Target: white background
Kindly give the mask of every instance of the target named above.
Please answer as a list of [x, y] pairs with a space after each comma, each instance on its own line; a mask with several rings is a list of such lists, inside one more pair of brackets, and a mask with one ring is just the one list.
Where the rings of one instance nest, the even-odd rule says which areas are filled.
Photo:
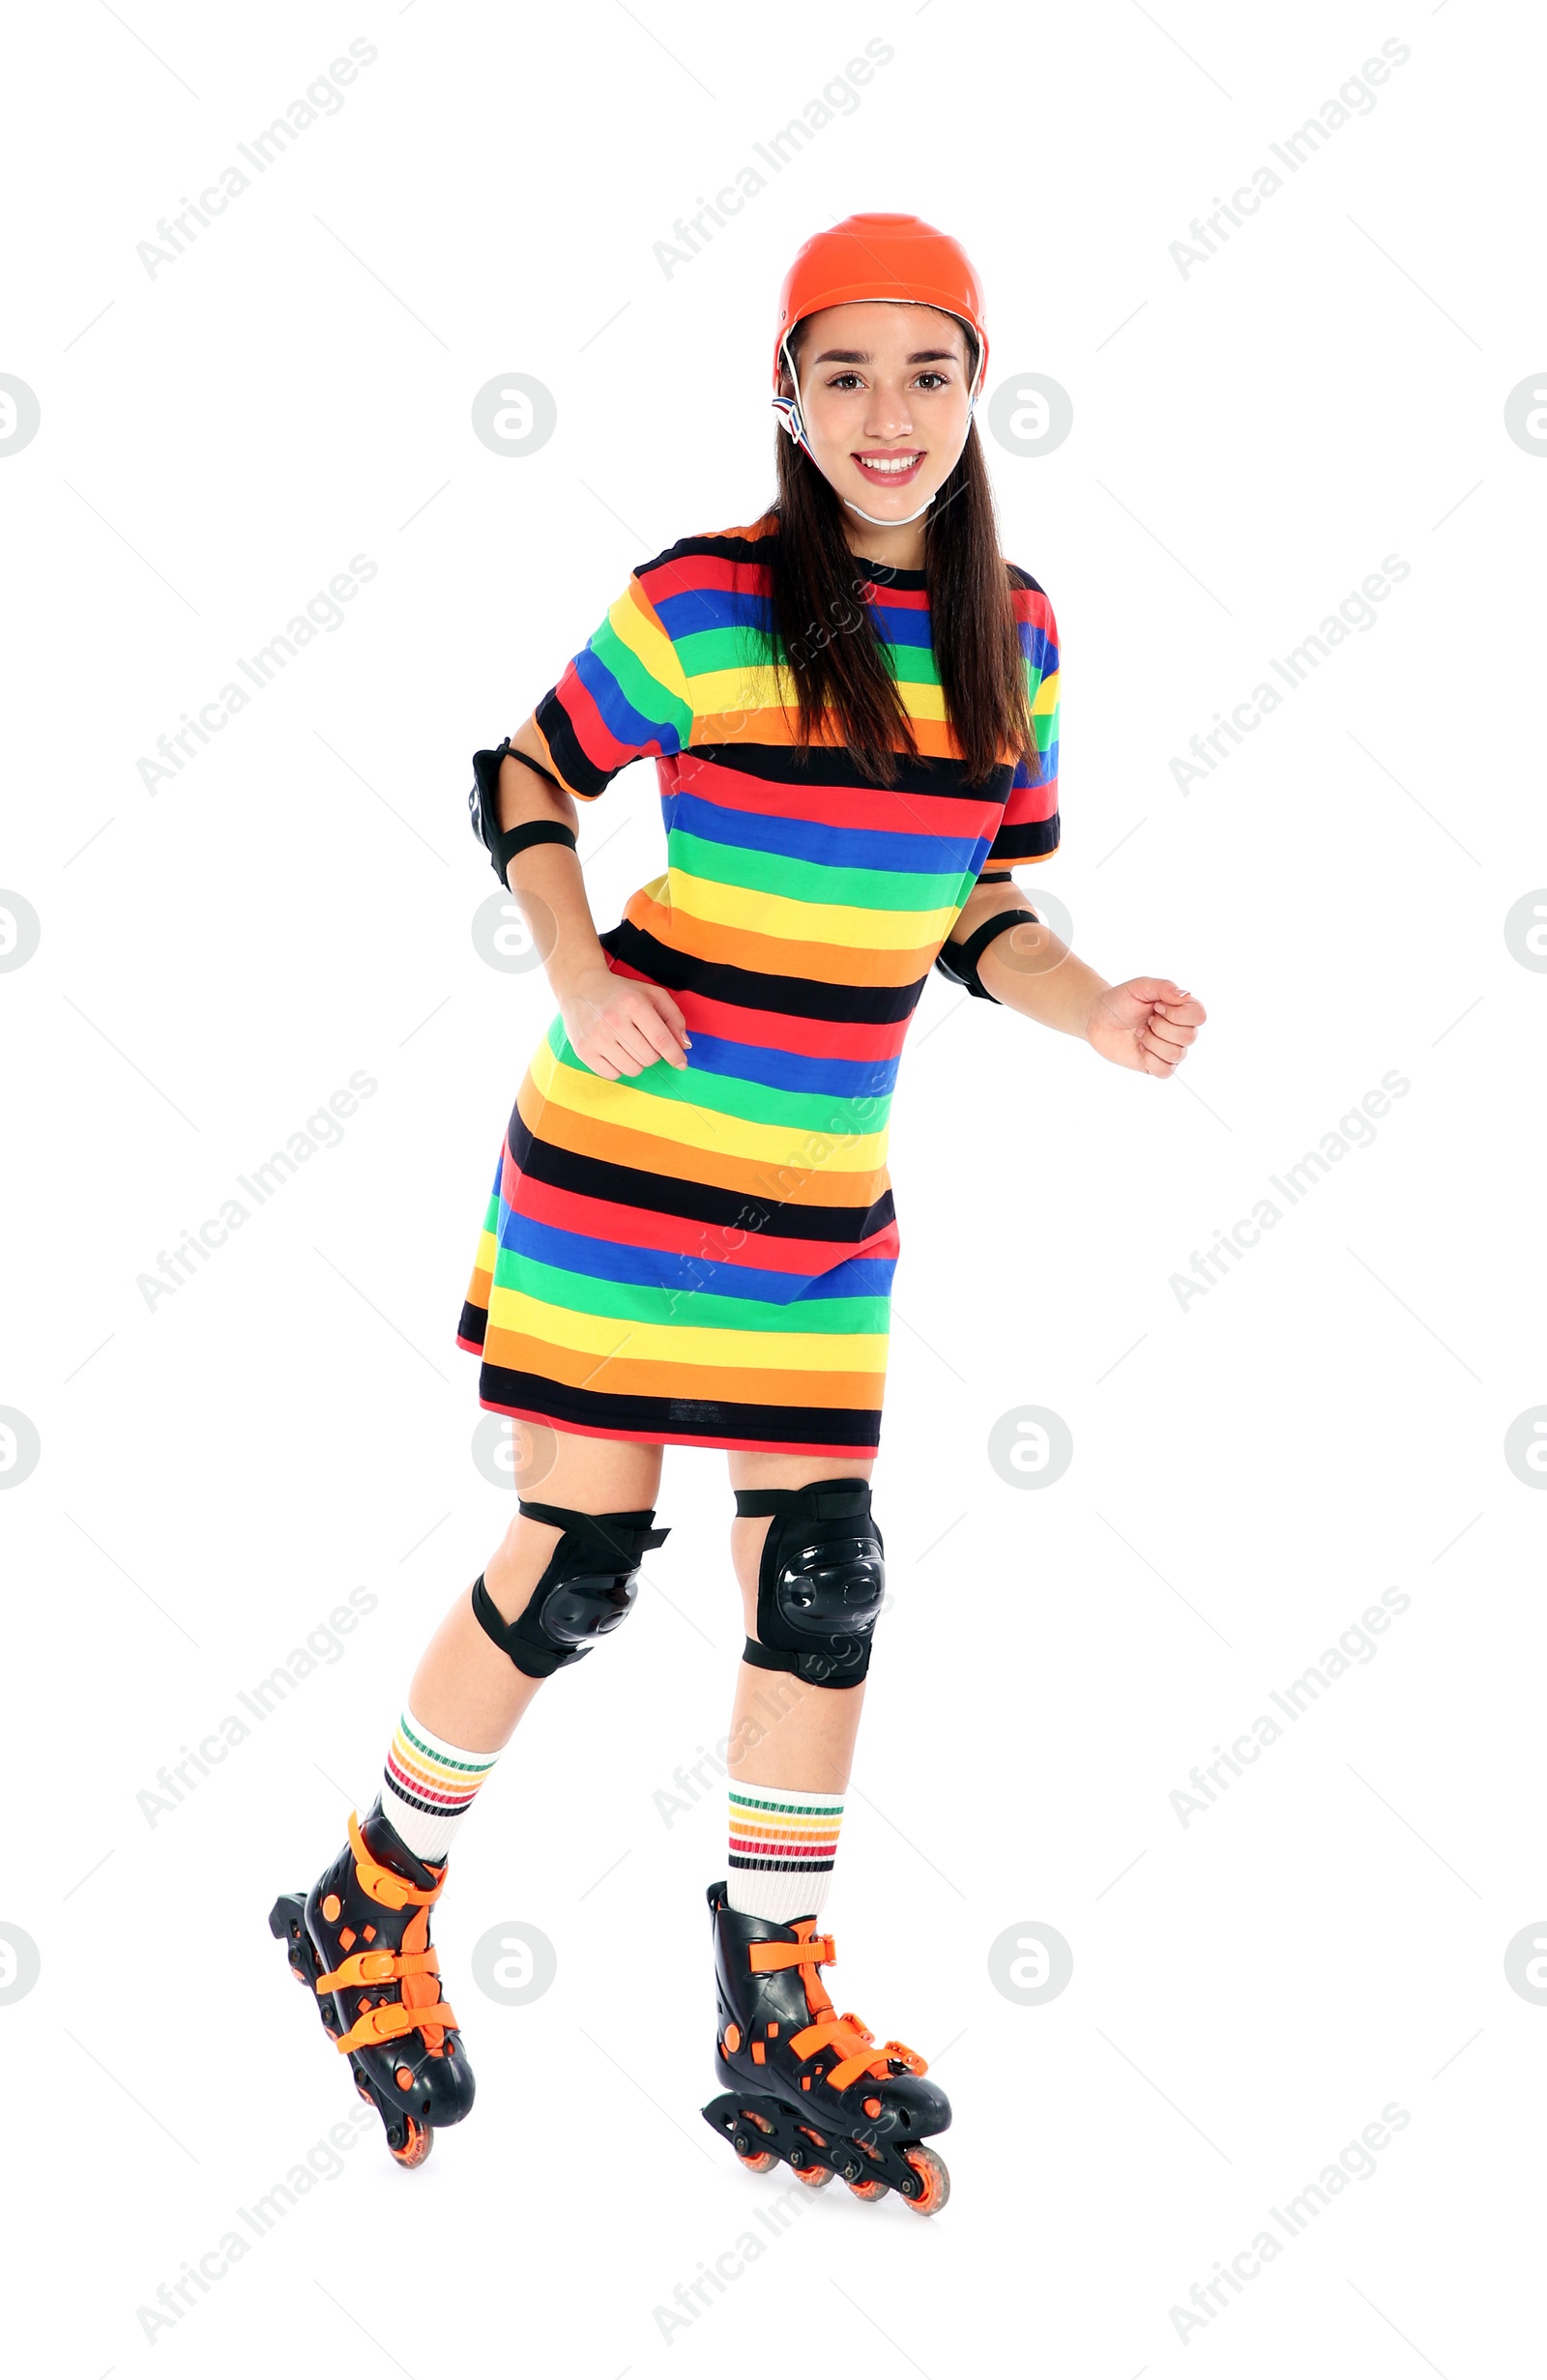
[[[1540, 22], [1503, 6], [1081, 7], [339, 6], [248, 11], [65, 3], [12, 23], [4, 131], [9, 290], [0, 365], [38, 393], [40, 433], [0, 464], [9, 704], [0, 881], [42, 919], [37, 956], [0, 980], [9, 1151], [4, 1405], [31, 1417], [42, 1460], [0, 1502], [8, 1686], [0, 1917], [39, 1946], [41, 1980], [1, 2009], [10, 2328], [35, 2326], [22, 2365], [48, 2373], [527, 2369], [782, 2372], [812, 2352], [876, 2373], [1227, 2371], [1497, 2374], [1536, 2329], [1545, 2011], [1508, 1986], [1504, 1946], [1547, 1912], [1540, 1844], [1541, 1500], [1504, 1464], [1505, 1428], [1545, 1398], [1534, 1242], [1543, 978], [1506, 949], [1504, 914], [1543, 882], [1538, 687], [1544, 460], [1505, 435], [1505, 396], [1540, 370]], [[768, 366], [777, 283], [800, 242], [855, 208], [913, 209], [964, 240], [989, 292], [990, 389], [1036, 370], [1070, 392], [1073, 433], [1040, 459], [987, 442], [1008, 552], [1048, 588], [1064, 637], [1064, 851], [1041, 875], [1104, 973], [1173, 972], [1211, 1011], [1198, 1050], [1170, 1087], [1124, 1074], [931, 976], [900, 1080], [890, 1156], [904, 1240], [876, 1499], [892, 1582], [832, 1899], [837, 2003], [933, 2055], [954, 2104], [951, 2206], [932, 2222], [830, 2189], [744, 2271], [736, 2245], [785, 2181], [746, 2177], [697, 2116], [713, 2086], [705, 1883], [723, 1871], [719, 1785], [667, 1825], [654, 1797], [724, 1730], [738, 1634], [721, 1457], [672, 1449], [660, 1507], [673, 1531], [627, 1634], [538, 1701], [462, 1837], [436, 1935], [480, 2081], [475, 2116], [405, 2176], [371, 2132], [151, 2344], [139, 2316], [356, 2104], [264, 1923], [275, 1891], [310, 1880], [367, 1799], [419, 1647], [504, 1530], [511, 1496], [475, 1468], [476, 1364], [452, 1344], [506, 1116], [551, 1004], [542, 976], [493, 972], [471, 935], [491, 876], [466, 827], [467, 754], [516, 725], [639, 564], [680, 537], [752, 520], [773, 491]], [[362, 1067], [380, 1085], [342, 1134], [154, 1312], [135, 1283]], [[344, 1648], [154, 1826], [136, 1799], [355, 1587], [379, 1599]], [[137, 766], [360, 553], [377, 574], [283, 676], [154, 795]], [[1393, 553], [1411, 574], [1244, 744], [1183, 796], [1170, 764]], [[358, 38], [379, 52], [328, 116], [154, 276], [135, 250]], [[894, 52], [860, 97], [693, 258], [666, 273], [654, 247], [876, 37]], [[1411, 1605], [1269, 1754], [1183, 1826], [1170, 1797], [1390, 1587]], [[1170, 1283], [1391, 1069], [1412, 1088], [1224, 1280], [1183, 1308]], [[1391, 39], [1412, 56], [1217, 253], [1182, 273], [1170, 248]], [[1183, 2338], [1172, 2314], [1392, 2102], [1411, 2120], [1292, 2245]], [[636, 767], [583, 822], [598, 923], [661, 863], [653, 770]], [[988, 1465], [991, 1425], [1026, 1404], [1059, 1412], [1076, 1448], [1065, 1478], [1028, 1494]], [[498, 2006], [470, 1978], [473, 1943], [513, 1922], [549, 1935], [558, 1981], [530, 2007]], [[558, 431], [525, 458], [473, 438], [474, 392], [514, 371], [553, 392]], [[994, 1988], [989, 1945], [1035, 1920], [1073, 1946], [1068, 1988], [1030, 2008]], [[722, 2254], [733, 2278], [668, 2333], [654, 2310]]]

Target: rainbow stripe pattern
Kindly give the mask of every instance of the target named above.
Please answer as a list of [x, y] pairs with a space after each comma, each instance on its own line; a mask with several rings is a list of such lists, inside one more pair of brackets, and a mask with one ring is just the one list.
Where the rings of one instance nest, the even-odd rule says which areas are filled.
[[388, 1751], [384, 1778], [388, 1791], [383, 1798], [389, 1818], [394, 1815], [391, 1795], [420, 1814], [455, 1820], [463, 1817], [498, 1758], [498, 1754], [475, 1755], [450, 1748], [406, 1711], [400, 1717]]
[[[842, 1796], [817, 1793], [801, 1793], [760, 1785], [731, 1785], [729, 1796], [729, 1865], [731, 1870], [787, 1876], [828, 1875], [833, 1868], [843, 1809]], [[811, 1904], [802, 1901], [798, 1913], [803, 1913]]]
[[886, 1151], [891, 1097], [906, 1031], [935, 956], [975, 885], [1057, 849], [1058, 653], [1052, 607], [1029, 573], [1010, 569], [1041, 763], [1036, 772], [1008, 754], [985, 784], [970, 788], [944, 711], [922, 572], [887, 571], [864, 592], [919, 745], [887, 789], [866, 783], [834, 732], [803, 750], [775, 687], [766, 556], [774, 515], [749, 526], [685, 539], [641, 567], [534, 713], [555, 775], [579, 801], [594, 801], [630, 760], [657, 759], [667, 866], [634, 893], [601, 941], [613, 972], [664, 986], [682, 1009], [692, 1043], [686, 1071], [661, 1061], [615, 1081], [586, 1067], [555, 1015], [522, 1081], [501, 1149], [457, 1338], [481, 1358], [480, 1400], [484, 1408], [601, 1437], [841, 1457], [878, 1445], [898, 1234]]

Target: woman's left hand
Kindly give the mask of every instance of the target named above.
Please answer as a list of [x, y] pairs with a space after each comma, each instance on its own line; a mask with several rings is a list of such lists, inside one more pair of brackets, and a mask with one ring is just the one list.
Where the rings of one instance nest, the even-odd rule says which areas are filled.
[[1085, 1036], [1097, 1054], [1119, 1065], [1162, 1078], [1172, 1075], [1207, 1019], [1203, 1004], [1169, 979], [1140, 977], [1101, 990], [1092, 1002]]

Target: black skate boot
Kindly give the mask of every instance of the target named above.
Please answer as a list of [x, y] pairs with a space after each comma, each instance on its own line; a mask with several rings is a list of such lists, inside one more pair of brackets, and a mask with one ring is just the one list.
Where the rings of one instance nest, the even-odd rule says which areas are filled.
[[836, 1958], [832, 1936], [816, 1932], [814, 1916], [787, 1926], [731, 1910], [723, 1881], [708, 1888], [715, 1930], [717, 2000], [716, 2071], [729, 2089], [701, 2111], [752, 2171], [765, 2172], [783, 2160], [810, 2187], [826, 2186], [836, 2172], [861, 2199], [875, 2200], [893, 2189], [919, 2213], [933, 2214], [946, 2204], [950, 2185], [944, 2162], [923, 2141], [950, 2125], [949, 2102], [936, 2084], [924, 2081], [925, 2061], [898, 2041], [875, 2045], [874, 2036], [852, 2013], [835, 2013], [817, 1970]]
[[437, 1952], [429, 1945], [428, 1914], [442, 1890], [448, 1863], [427, 1865], [410, 1851], [384, 1814], [379, 1796], [363, 1822], [351, 1812], [346, 1846], [306, 1894], [282, 1894], [269, 1916], [271, 1933], [287, 1942], [290, 1969], [316, 1996], [323, 2026], [351, 2065], [357, 2090], [381, 2114], [391, 2154], [404, 2167], [418, 2166], [430, 2152], [435, 2128], [459, 2122], [472, 2106], [475, 2085], [451, 2008], [440, 1997]]

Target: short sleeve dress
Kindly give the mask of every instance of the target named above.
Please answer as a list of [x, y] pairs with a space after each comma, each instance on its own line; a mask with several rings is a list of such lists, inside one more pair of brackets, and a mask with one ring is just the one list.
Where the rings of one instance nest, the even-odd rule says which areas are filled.
[[577, 1055], [556, 1014], [519, 1088], [498, 1161], [457, 1338], [480, 1358], [483, 1408], [598, 1437], [829, 1457], [871, 1456], [879, 1442], [897, 1231], [887, 1153], [890, 1107], [904, 1039], [932, 964], [974, 886], [1057, 849], [1059, 657], [1053, 610], [1030, 574], [1010, 569], [1041, 765], [1006, 758], [987, 782], [972, 788], [944, 712], [923, 573], [886, 569], [864, 590], [918, 742], [890, 788], [867, 783], [835, 735], [799, 753], [774, 680], [768, 560], [777, 518], [684, 540], [636, 569], [599, 628], [535, 711], [555, 777], [580, 801], [594, 801], [629, 761], [656, 757], [667, 862], [599, 938], [613, 972], [667, 988], [692, 1037], [686, 1071], [661, 1059], [633, 1077], [598, 1076]]

